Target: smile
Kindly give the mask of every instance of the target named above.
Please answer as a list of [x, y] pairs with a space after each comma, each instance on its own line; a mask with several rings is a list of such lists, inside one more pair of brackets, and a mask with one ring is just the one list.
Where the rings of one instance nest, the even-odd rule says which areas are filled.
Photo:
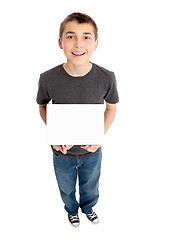
[[71, 53], [75, 56], [82, 56], [86, 53], [84, 52], [73, 52]]

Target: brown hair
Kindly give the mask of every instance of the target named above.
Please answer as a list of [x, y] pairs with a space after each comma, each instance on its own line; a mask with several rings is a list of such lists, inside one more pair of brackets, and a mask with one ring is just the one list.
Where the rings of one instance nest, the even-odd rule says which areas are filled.
[[72, 21], [76, 21], [76, 22], [81, 24], [84, 23], [90, 23], [93, 27], [94, 28], [95, 40], [99, 39], [98, 38], [98, 29], [96, 24], [94, 20], [89, 16], [83, 13], [75, 12], [67, 16], [64, 20], [60, 25], [59, 33], [59, 37], [62, 38], [62, 34], [63, 34], [66, 23]]

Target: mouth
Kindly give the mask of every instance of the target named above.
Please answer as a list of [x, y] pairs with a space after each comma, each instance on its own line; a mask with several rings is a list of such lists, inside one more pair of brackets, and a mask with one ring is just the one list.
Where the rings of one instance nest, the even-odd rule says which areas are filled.
[[79, 57], [85, 55], [85, 52], [72, 52], [72, 53], [75, 57]]

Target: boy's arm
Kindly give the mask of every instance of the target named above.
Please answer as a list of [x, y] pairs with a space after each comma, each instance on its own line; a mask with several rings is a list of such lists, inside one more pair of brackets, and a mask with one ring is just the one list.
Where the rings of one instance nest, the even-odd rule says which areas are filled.
[[39, 109], [40, 115], [45, 124], [46, 124], [46, 105], [48, 104], [43, 104], [45, 105], [39, 105]]
[[110, 104], [106, 102], [106, 108], [104, 114], [104, 136], [111, 125], [115, 117], [117, 108], [116, 104]]

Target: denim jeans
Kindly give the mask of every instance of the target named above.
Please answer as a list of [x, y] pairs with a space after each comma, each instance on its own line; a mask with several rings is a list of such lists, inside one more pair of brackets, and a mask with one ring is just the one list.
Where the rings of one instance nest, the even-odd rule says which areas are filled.
[[[92, 207], [97, 203], [99, 196], [99, 180], [101, 167], [102, 155], [102, 149], [100, 146], [96, 151], [96, 152], [88, 156], [80, 157], [68, 157], [60, 155], [53, 153], [53, 160], [55, 173], [61, 197], [65, 205], [65, 209], [69, 214], [73, 215], [77, 215], [79, 207], [83, 213], [88, 214], [92, 212]], [[79, 202], [77, 202], [75, 192], [76, 194], [76, 184], [77, 178], [78, 176], [79, 190]]]

